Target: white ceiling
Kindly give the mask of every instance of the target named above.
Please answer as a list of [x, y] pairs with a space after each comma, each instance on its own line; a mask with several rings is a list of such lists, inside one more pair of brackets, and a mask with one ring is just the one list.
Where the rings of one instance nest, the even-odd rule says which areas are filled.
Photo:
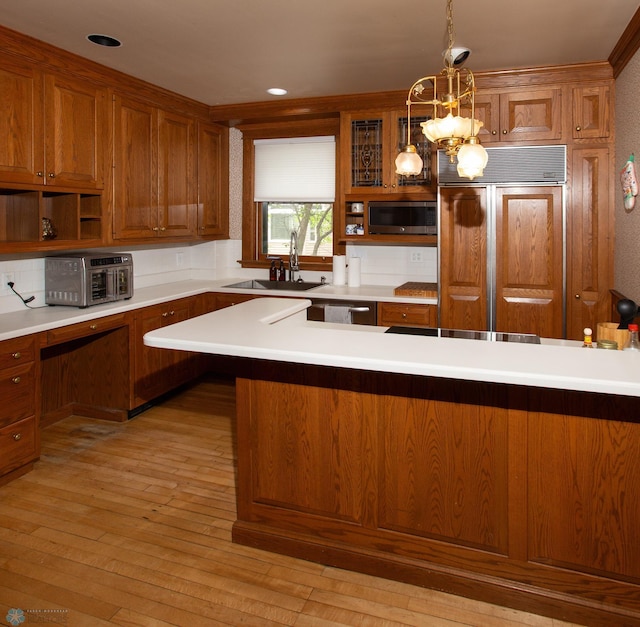
[[[270, 100], [265, 89], [282, 86], [290, 91], [285, 99], [408, 89], [419, 76], [436, 73], [443, 67], [442, 52], [446, 47], [446, 0], [2, 0], [0, 19], [2, 25], [210, 105]], [[552, 65], [606, 60], [639, 6], [637, 0], [454, 0], [453, 10], [456, 44], [473, 50], [466, 66], [475, 71]], [[122, 40], [121, 48], [103, 48], [86, 41], [86, 34], [106, 34]]]

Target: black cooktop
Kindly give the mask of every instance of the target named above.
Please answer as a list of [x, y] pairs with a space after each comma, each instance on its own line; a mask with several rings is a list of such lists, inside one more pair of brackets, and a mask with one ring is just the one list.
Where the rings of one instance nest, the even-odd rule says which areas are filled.
[[385, 333], [390, 333], [427, 336], [432, 337], [440, 337], [468, 339], [487, 341], [511, 342], [535, 344], [540, 344], [540, 337], [536, 335], [532, 334], [508, 333], [500, 332], [465, 330], [436, 328], [407, 327], [397, 326], [392, 326], [385, 331]]

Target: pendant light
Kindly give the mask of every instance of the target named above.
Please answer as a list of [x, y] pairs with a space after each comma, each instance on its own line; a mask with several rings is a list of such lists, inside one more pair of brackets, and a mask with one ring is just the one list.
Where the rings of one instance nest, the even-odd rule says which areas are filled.
[[[464, 62], [470, 53], [468, 49], [454, 47], [452, 0], [447, 0], [447, 21], [448, 47], [444, 54], [445, 66], [438, 75], [426, 76], [416, 80], [409, 90], [407, 98], [407, 143], [396, 159], [396, 173], [403, 176], [416, 175], [422, 171], [422, 161], [410, 139], [411, 106], [431, 106], [432, 117], [421, 124], [423, 132], [427, 139], [445, 151], [453, 164], [457, 157], [459, 175], [471, 179], [482, 175], [488, 160], [487, 152], [480, 143], [478, 135], [483, 123], [475, 118], [475, 81], [472, 71], [456, 67]], [[469, 107], [470, 117], [464, 117], [460, 115], [462, 107]]]

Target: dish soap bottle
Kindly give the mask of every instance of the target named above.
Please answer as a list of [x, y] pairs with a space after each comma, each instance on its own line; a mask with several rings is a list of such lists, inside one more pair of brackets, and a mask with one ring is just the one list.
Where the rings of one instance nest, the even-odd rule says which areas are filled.
[[640, 351], [640, 343], [638, 335], [638, 324], [632, 323], [628, 325], [628, 327], [630, 334], [630, 340], [628, 345], [622, 350], [629, 351]]
[[272, 260], [271, 263], [270, 268], [270, 272], [269, 277], [270, 281], [276, 281], [277, 279], [277, 269], [275, 264], [275, 260]]

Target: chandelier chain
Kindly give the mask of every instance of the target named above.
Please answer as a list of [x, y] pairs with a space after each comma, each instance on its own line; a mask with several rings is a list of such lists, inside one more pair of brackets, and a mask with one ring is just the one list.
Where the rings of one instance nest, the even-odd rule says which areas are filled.
[[448, 45], [447, 52], [445, 58], [448, 65], [452, 63], [451, 58], [451, 53], [455, 37], [453, 22], [453, 15], [452, 0], [447, 0], [447, 23]]

